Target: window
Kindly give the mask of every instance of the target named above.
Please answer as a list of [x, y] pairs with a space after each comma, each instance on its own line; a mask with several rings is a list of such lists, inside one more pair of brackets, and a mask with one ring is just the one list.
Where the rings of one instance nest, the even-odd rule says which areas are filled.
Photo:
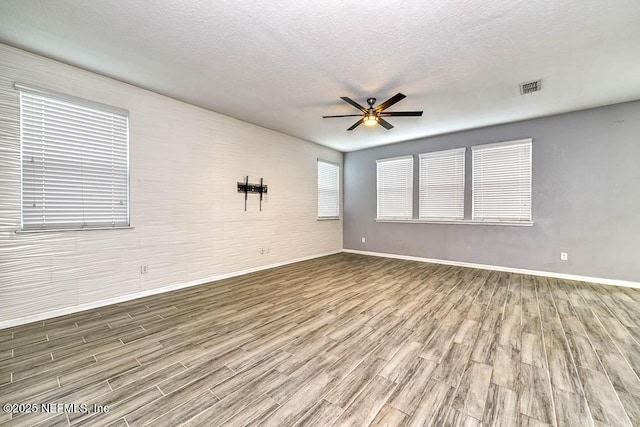
[[451, 150], [420, 154], [419, 159], [420, 174], [419, 203], [419, 218], [435, 220], [464, 219], [465, 156], [465, 147]]
[[325, 219], [338, 219], [340, 206], [339, 175], [339, 165], [319, 159], [317, 163], [318, 173], [318, 218]]
[[473, 220], [484, 221], [531, 221], [531, 200], [532, 168], [531, 159], [532, 139], [521, 140], [483, 145], [472, 147], [473, 191]]
[[411, 219], [413, 215], [413, 156], [405, 156], [403, 157], [377, 160], [377, 217], [380, 219]]
[[129, 225], [128, 158], [128, 112], [108, 106], [16, 84], [16, 89], [20, 90], [20, 105], [22, 164], [22, 230], [77, 229], [90, 228], [120, 227]]

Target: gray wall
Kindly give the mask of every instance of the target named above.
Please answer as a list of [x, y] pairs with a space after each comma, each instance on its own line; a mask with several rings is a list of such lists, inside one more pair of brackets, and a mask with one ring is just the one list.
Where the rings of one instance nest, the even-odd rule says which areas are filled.
[[[344, 200], [344, 248], [525, 269], [640, 282], [640, 101], [627, 103], [411, 141], [347, 153], [344, 168], [345, 191]], [[528, 227], [453, 224], [376, 223], [376, 159], [517, 139], [533, 137], [533, 189], [532, 212], [534, 226]], [[468, 148], [465, 203], [466, 219], [471, 217], [471, 152]], [[414, 160], [414, 215], [417, 219], [417, 156]], [[568, 253], [569, 261], [560, 261], [560, 251]], [[361, 243], [361, 237], [366, 237], [366, 243]]]

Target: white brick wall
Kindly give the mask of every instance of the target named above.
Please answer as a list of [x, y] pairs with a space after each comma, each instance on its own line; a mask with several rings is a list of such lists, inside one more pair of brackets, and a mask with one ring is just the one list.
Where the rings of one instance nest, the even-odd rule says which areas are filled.
[[[342, 246], [342, 221], [316, 221], [316, 161], [318, 157], [342, 163], [342, 153], [243, 122], [92, 73], [0, 44], [0, 325], [21, 318], [189, 282], [198, 281], [235, 272], [340, 250]], [[12, 84], [17, 81], [130, 110], [131, 223], [134, 229], [54, 232], [31, 234], [15, 234], [20, 225], [20, 183], [19, 96]], [[257, 194], [249, 194], [248, 211], [244, 211], [243, 195], [236, 193], [236, 185], [246, 174], [255, 183], [262, 176], [270, 189], [260, 213]], [[141, 275], [139, 266], [144, 263], [149, 264], [149, 274]], [[261, 247], [270, 248], [269, 254], [260, 254]]]

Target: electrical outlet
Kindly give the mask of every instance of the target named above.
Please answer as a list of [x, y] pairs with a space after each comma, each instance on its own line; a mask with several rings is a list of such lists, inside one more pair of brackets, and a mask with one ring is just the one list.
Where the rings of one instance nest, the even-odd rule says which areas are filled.
[[361, 240], [362, 243], [365, 243], [366, 242], [366, 238], [364, 237], [362, 237]]
[[140, 274], [147, 274], [149, 270], [148, 269], [148, 264], [142, 264], [140, 267]]
[[563, 261], [567, 261], [568, 259], [568, 254], [565, 252], [561, 252], [560, 257], [561, 260]]

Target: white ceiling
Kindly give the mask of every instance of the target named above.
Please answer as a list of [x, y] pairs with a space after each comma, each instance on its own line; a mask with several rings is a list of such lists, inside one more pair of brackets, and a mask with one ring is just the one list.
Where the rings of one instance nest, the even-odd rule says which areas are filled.
[[[249, 122], [344, 151], [353, 150], [471, 128], [640, 99], [640, 0], [375, 0], [267, 0], [1, 0], [0, 5], [0, 41], [115, 78]], [[424, 110], [423, 118], [388, 118], [395, 128], [389, 131], [379, 126], [345, 131], [357, 118], [321, 119], [322, 115], [358, 113], [338, 97], [348, 96], [364, 105], [367, 97], [377, 97], [380, 103], [400, 91], [408, 96], [387, 111]], [[543, 92], [520, 96], [518, 83], [543, 78]]]

